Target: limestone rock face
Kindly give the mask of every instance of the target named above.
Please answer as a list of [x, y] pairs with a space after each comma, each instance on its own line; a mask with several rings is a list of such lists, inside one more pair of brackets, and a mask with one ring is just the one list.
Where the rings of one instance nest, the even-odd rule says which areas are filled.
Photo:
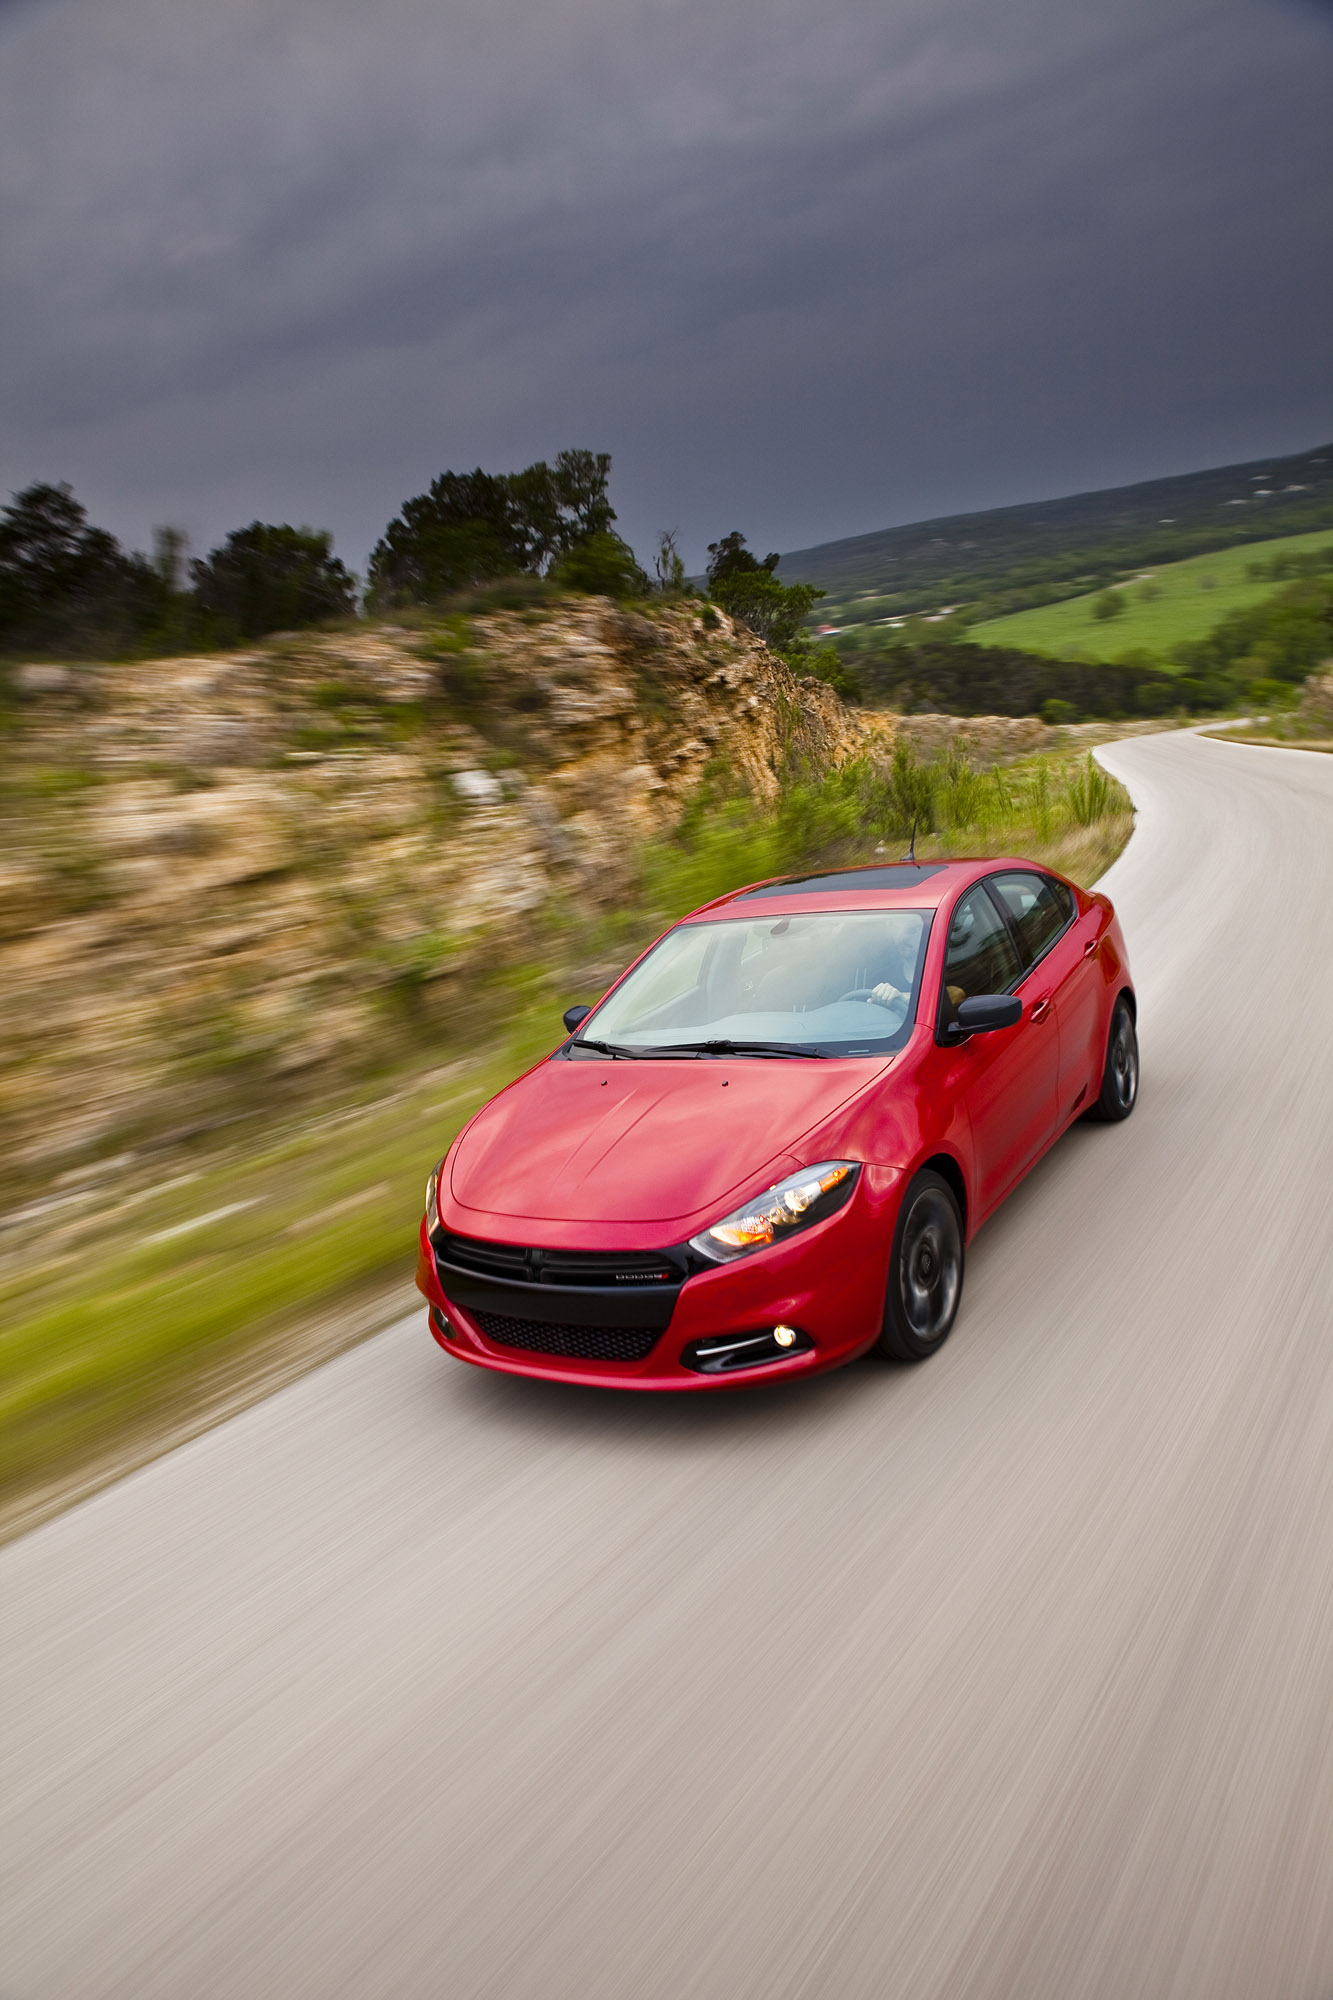
[[225, 1114], [228, 1104], [318, 1073], [334, 1078], [381, 1047], [439, 991], [517, 946], [560, 907], [613, 910], [631, 883], [639, 844], [668, 837], [700, 784], [716, 773], [770, 801], [793, 753], [818, 769], [891, 748], [892, 719], [858, 717], [821, 681], [797, 679], [746, 630], [688, 603], [643, 616], [594, 598], [523, 612], [498, 612], [429, 629], [291, 635], [242, 652], [92, 667], [25, 669], [17, 677], [0, 802], [0, 1180], [30, 1183], [97, 1149]]

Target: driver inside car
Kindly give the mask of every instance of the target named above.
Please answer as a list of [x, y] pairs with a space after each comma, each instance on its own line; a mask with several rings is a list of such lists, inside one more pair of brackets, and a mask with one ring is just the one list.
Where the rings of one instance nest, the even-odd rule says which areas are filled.
[[912, 963], [905, 948], [898, 943], [880, 964], [885, 976], [871, 986], [865, 997], [880, 1007], [905, 1011], [909, 1000], [913, 976]]

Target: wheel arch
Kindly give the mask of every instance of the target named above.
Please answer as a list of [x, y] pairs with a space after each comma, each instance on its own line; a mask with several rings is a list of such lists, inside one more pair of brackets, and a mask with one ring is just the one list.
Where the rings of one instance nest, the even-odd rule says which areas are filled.
[[916, 1171], [932, 1170], [947, 1182], [959, 1206], [965, 1241], [968, 1231], [969, 1202], [965, 1176], [959, 1162], [952, 1154], [938, 1153], [921, 1161]]
[[1114, 1014], [1114, 1008], [1122, 1000], [1127, 1004], [1133, 1023], [1137, 1026], [1137, 1007], [1136, 996], [1131, 986], [1125, 985], [1119, 989], [1112, 1010]]

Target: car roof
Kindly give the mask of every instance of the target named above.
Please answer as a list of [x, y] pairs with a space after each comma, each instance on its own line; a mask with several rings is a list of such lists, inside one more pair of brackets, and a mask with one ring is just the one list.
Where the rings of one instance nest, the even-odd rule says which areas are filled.
[[692, 912], [684, 921], [732, 919], [747, 915], [790, 914], [826, 909], [933, 909], [950, 900], [964, 885], [999, 870], [1018, 868], [1048, 873], [1036, 863], [1017, 857], [969, 857], [911, 863], [893, 862], [840, 870], [827, 870], [747, 885]]

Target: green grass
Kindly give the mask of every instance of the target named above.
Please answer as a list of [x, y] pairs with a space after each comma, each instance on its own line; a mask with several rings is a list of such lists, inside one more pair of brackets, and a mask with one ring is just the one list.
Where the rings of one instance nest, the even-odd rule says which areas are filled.
[[1058, 657], [1111, 660], [1138, 648], [1160, 655], [1168, 665], [1173, 647], [1202, 637], [1228, 613], [1256, 604], [1284, 587], [1282, 580], [1250, 577], [1248, 567], [1278, 556], [1306, 554], [1333, 547], [1333, 530], [1248, 544], [1161, 567], [1114, 590], [1126, 605], [1121, 615], [1100, 620], [1093, 614], [1101, 591], [971, 626], [963, 636], [978, 644], [1011, 646]]
[[7, 1255], [0, 1283], [0, 1509], [59, 1473], [92, 1463], [115, 1442], [139, 1439], [190, 1412], [221, 1367], [233, 1374], [249, 1352], [260, 1366], [270, 1339], [299, 1315], [305, 1320], [411, 1275], [425, 1174], [476, 1107], [560, 1039], [559, 998], [553, 993], [547, 1003], [521, 1002], [497, 1051], [403, 1083], [389, 1098], [265, 1134], [186, 1173], [168, 1172], [161, 1185], [96, 1189], [74, 1211], [59, 1210], [55, 1225]]

